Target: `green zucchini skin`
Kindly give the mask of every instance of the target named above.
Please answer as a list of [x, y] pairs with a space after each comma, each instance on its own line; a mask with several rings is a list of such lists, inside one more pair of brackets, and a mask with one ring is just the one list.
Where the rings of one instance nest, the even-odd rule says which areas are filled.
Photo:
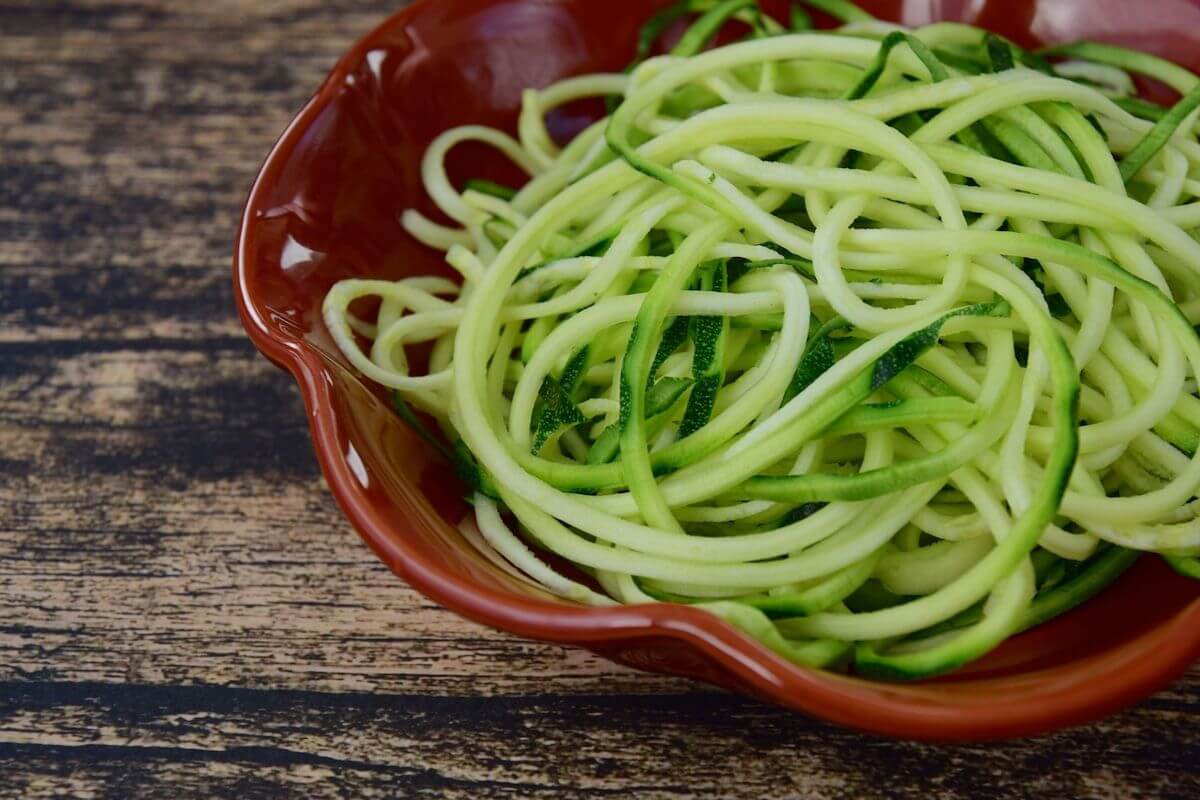
[[1163, 558], [1175, 571], [1182, 575], [1193, 579], [1200, 580], [1200, 557], [1194, 556], [1187, 557], [1168, 555], [1164, 555]]
[[[694, 345], [692, 372], [694, 382], [678, 432], [679, 439], [685, 438], [700, 429], [710, 420], [717, 393], [725, 379], [725, 354], [730, 325], [728, 317], [703, 316], [694, 318], [691, 322], [690, 335]], [[723, 292], [728, 288], [726, 261], [719, 261], [702, 267], [699, 289], [706, 291]]]

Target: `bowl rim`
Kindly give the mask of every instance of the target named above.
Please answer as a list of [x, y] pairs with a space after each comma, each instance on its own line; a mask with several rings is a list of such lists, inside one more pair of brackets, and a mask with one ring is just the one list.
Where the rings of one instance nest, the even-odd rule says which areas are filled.
[[573, 606], [503, 593], [458, 576], [410, 548], [401, 523], [381, 513], [366, 498], [338, 444], [338, 423], [329, 368], [314, 347], [274, 327], [256, 311], [248, 267], [255, 262], [255, 221], [281, 171], [312, 122], [330, 104], [379, 34], [423, 13], [436, 0], [417, 0], [384, 18], [341, 56], [318, 88], [280, 135], [259, 169], [240, 216], [233, 255], [234, 296], [239, 317], [251, 341], [265, 357], [295, 377], [304, 400], [316, 456], [334, 499], [358, 533], [389, 568], [421, 593], [464, 617], [511, 633], [542, 640], [583, 645], [666, 637], [686, 642], [720, 664], [754, 692], [777, 703], [860, 731], [925, 741], [983, 741], [1042, 733], [1097, 719], [1132, 704], [1169, 684], [1200, 658], [1200, 597], [1158, 627], [1086, 661], [1047, 668], [1042, 675], [1057, 674], [1059, 685], [1020, 700], [974, 697], [969, 704], [930, 701], [905, 691], [923, 684], [888, 684], [802, 667], [782, 658], [751, 637], [701, 609], [667, 603], [599, 608]]

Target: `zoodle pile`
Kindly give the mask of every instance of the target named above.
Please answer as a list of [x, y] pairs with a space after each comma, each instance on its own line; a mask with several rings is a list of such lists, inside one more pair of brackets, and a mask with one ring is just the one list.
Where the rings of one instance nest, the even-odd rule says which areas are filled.
[[[1192, 325], [1200, 320], [1200, 79], [1176, 65], [1132, 50], [1085, 42], [1034, 54], [973, 26], [945, 23], [909, 30], [885, 23], [840, 0], [808, 3], [843, 20], [835, 30], [814, 31], [800, 6], [785, 27], [746, 0], [689, 0], [653, 16], [638, 41], [638, 60], [623, 73], [584, 75], [525, 92], [516, 137], [478, 125], [446, 130], [423, 156], [426, 191], [453, 226], [407, 211], [401, 222], [414, 237], [440, 251], [461, 279], [344, 280], [324, 302], [324, 320], [343, 353], [364, 376], [394, 390], [399, 413], [419, 427], [418, 411], [436, 420], [445, 437], [422, 433], [447, 453], [470, 488], [474, 514], [461, 530], [501, 566], [544, 591], [588, 605], [674, 601], [708, 609], [791, 661], [893, 679], [945, 673], [1096, 594], [1146, 551], [1158, 553], [1184, 574], [1200, 578], [1200, 339]], [[449, 150], [467, 140], [489, 144], [530, 175], [519, 189], [480, 180], [453, 186], [443, 164]], [[561, 147], [547, 132], [546, 113], [575, 100], [603, 97], [610, 112]], [[1160, 80], [1183, 97], [1170, 109], [1138, 99], [1133, 75]], [[654, 44], [671, 25], [687, 29], [667, 53], [649, 57]], [[431, 346], [427, 371], [412, 373], [406, 347]], [[749, 32], [739, 42], [709, 47], [726, 24]], [[572, 574], [550, 568], [542, 550], [574, 564]], [[378, 298], [378, 314], [356, 313], [362, 298]]]

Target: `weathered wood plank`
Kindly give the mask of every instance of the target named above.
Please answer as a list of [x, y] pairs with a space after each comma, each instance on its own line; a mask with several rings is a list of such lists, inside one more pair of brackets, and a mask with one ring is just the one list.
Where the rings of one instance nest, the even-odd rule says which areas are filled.
[[626, 691], [661, 691], [686, 684], [622, 670], [581, 651], [522, 641], [468, 622], [426, 601], [384, 569], [350, 530], [321, 483], [311, 452], [302, 406], [289, 378], [253, 356], [248, 344], [218, 342], [202, 351], [125, 349], [58, 353], [49, 358], [38, 349], [6, 358], [0, 390], [0, 433], [8, 477], [0, 488], [0, 679], [22, 676], [38, 679], [208, 683], [400, 692], [505, 693], [537, 691], [554, 679], [556, 691], [600, 691], [614, 680]]
[[6, 200], [0, 207], [0, 341], [53, 339], [228, 336], [241, 334], [231, 304], [227, 266], [241, 201], [268, 147], [351, 39], [376, 23], [387, 8], [371, 2], [320, 3], [314, 0], [262, 3], [236, 1], [170, 4], [132, 0], [113, 2], [10, 2], [0, 2], [0, 181]]
[[[1025, 742], [936, 749], [870, 739], [727, 695], [528, 697], [470, 698], [250, 691], [204, 687], [143, 688], [80, 684], [30, 686], [11, 683], [0, 688], [0, 722], [12, 743], [0, 746], [0, 762], [20, 760], [45, 788], [66, 789], [73, 778], [122, 769], [128, 796], [150, 796], [155, 781], [173, 778], [186, 796], [199, 796], [216, 782], [249, 781], [250, 796], [267, 796], [280, 785], [317, 796], [338, 796], [341, 782], [353, 784], [355, 796], [564, 797], [581, 792], [622, 797], [886, 797], [931, 799], [989, 797], [1194, 797], [1200, 790], [1200, 746], [1186, 705], [1157, 700], [1100, 726]], [[1143, 736], [1149, 727], [1177, 742], [1173, 748], [1155, 748]], [[1096, 737], [1105, 742], [1102, 758]]]
[[430, 604], [388, 573], [353, 535], [320, 482], [308, 442], [304, 411], [288, 377], [260, 362], [241, 341], [217, 341], [200, 351], [149, 348], [43, 353], [39, 347], [10, 345], [0, 396], [0, 437], [6, 442], [10, 479], [0, 486], [0, 620], [20, 621], [0, 628], [0, 677], [21, 674], [41, 679], [208, 683], [401, 692], [519, 693], [544, 690], [550, 677], [555, 691], [662, 691], [684, 683], [618, 669], [580, 651], [520, 641], [476, 626]]

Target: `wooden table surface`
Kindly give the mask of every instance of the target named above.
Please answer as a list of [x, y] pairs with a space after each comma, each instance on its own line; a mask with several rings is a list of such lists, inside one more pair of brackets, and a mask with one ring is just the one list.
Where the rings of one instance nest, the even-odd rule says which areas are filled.
[[983, 746], [933, 747], [863, 736], [696, 684], [624, 670], [578, 650], [523, 640], [469, 623], [423, 599], [380, 565], [345, 523], [318, 475], [297, 390], [249, 346], [232, 309], [228, 258], [241, 200], [269, 146], [341, 51], [394, 5], [376, 0], [0, 0], [0, 796], [7, 797], [711, 797], [1200, 797], [1200, 669], [1138, 707], [1098, 724], [1039, 739]]

